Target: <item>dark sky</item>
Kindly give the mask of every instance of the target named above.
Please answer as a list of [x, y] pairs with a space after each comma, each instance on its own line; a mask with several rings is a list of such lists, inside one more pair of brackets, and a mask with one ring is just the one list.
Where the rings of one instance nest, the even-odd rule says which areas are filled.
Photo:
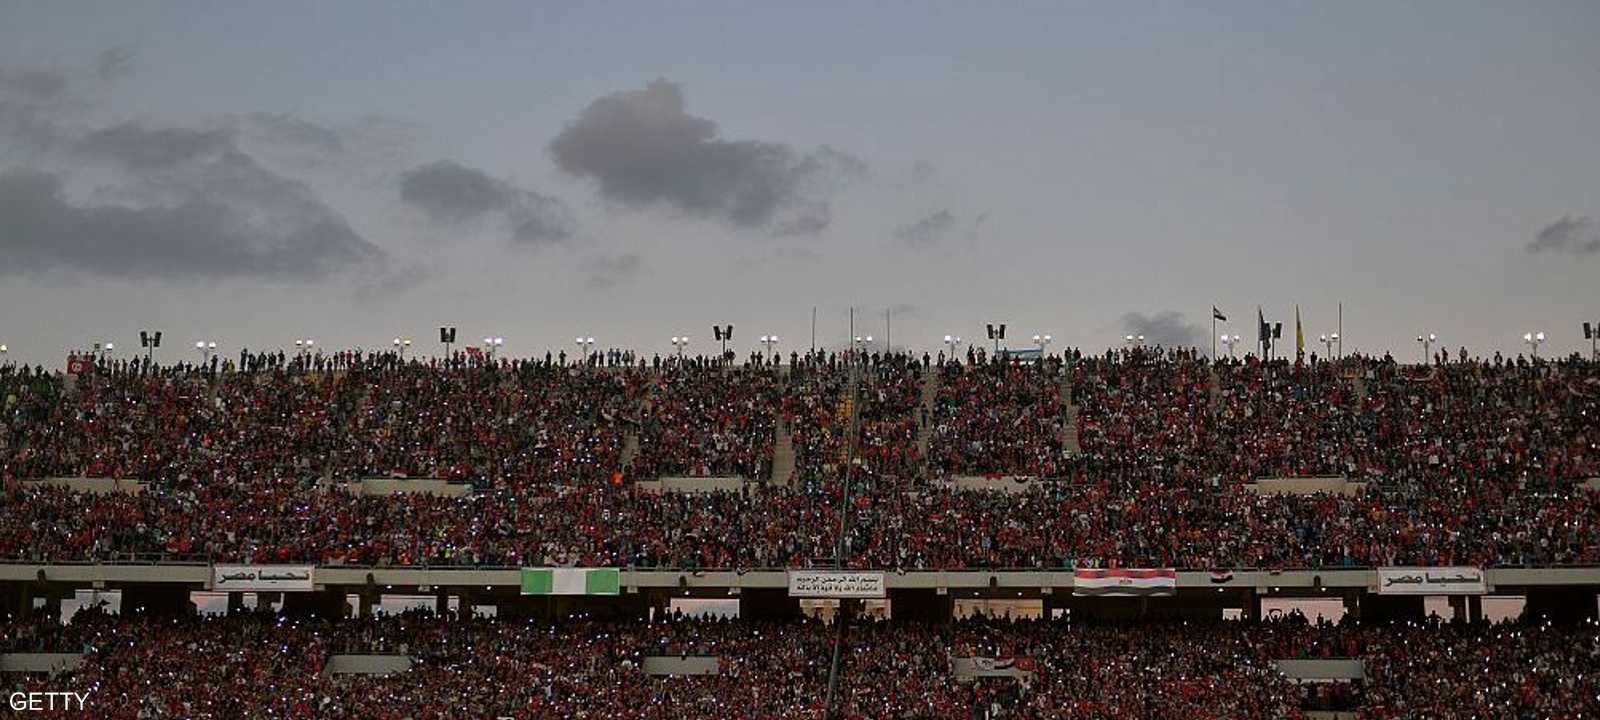
[[788, 350], [809, 347], [813, 306], [821, 345], [839, 344], [852, 305], [881, 343], [887, 309], [894, 309], [893, 344], [936, 350], [944, 333], [980, 338], [984, 321], [1008, 321], [1016, 338], [1049, 332], [1062, 343], [1102, 350], [1128, 332], [1208, 347], [1212, 304], [1230, 315], [1226, 329], [1250, 338], [1257, 304], [1290, 327], [1298, 304], [1310, 340], [1333, 329], [1342, 300], [1347, 349], [1416, 357], [1418, 332], [1476, 352], [1520, 352], [1523, 331], [1549, 332], [1545, 355], [1586, 348], [1578, 324], [1600, 316], [1600, 92], [1600, 5], [1590, 2], [988, 4], [874, 3], [347, 3], [0, 2], [0, 337], [12, 360], [58, 364], [66, 349], [109, 340], [131, 351], [141, 328], [165, 330], [170, 358], [204, 338], [226, 348], [278, 348], [308, 336], [325, 346], [377, 347], [402, 334], [432, 352], [439, 324], [458, 325], [465, 341], [498, 334], [515, 355], [570, 348], [574, 335], [665, 355], [671, 335], [691, 335], [691, 351], [714, 348], [708, 325], [733, 322], [740, 352], [775, 332]]

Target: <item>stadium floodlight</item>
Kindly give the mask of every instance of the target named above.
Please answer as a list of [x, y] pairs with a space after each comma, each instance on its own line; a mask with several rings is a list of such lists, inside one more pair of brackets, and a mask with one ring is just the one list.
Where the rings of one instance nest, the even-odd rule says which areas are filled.
[[671, 337], [671, 344], [675, 346], [678, 357], [682, 359], [684, 352], [690, 341], [690, 338], [686, 335], [682, 336], [675, 336]]
[[505, 338], [497, 336], [489, 336], [482, 339], [484, 351], [487, 357], [492, 360], [499, 348], [503, 346]]
[[[1594, 360], [1600, 361], [1600, 323], [1583, 322], [1582, 326], [1585, 339], [1591, 339], [1591, 346], [1592, 356]], [[3, 346], [0, 346], [0, 352], [3, 352]]]
[[864, 354], [874, 339], [870, 334], [865, 336], [856, 336], [854, 339], [854, 343], [860, 353]]
[[779, 343], [779, 337], [774, 334], [769, 335], [762, 335], [760, 338], [760, 342], [765, 346], [766, 354], [770, 357], [773, 353], [773, 347]]
[[403, 360], [406, 352], [412, 344], [412, 339], [407, 337], [395, 337], [392, 342], [393, 347], [395, 347], [396, 351]]
[[159, 348], [161, 343], [162, 335], [162, 331], [153, 331], [141, 330], [139, 333], [141, 347], [145, 348], [147, 353], [147, 362], [152, 362], [154, 349]]
[[714, 339], [721, 344], [721, 353], [725, 358], [727, 353], [727, 342], [731, 340], [733, 335], [733, 324], [728, 324], [724, 326], [713, 325], [713, 331]]
[[949, 348], [949, 356], [952, 361], [956, 358], [956, 350], [963, 340], [958, 336], [946, 334], [943, 339], [943, 341]]
[[303, 356], [311, 353], [314, 347], [314, 340], [309, 338], [298, 338], [293, 341], [297, 352], [297, 356]]
[[1422, 346], [1422, 354], [1423, 364], [1427, 364], [1431, 359], [1431, 346], [1438, 340], [1438, 336], [1432, 332], [1425, 335], [1418, 335], [1416, 339], [1418, 343]]
[[1326, 353], [1325, 357], [1331, 359], [1333, 356], [1333, 345], [1338, 341], [1338, 336], [1336, 332], [1335, 334], [1323, 334], [1319, 335], [1319, 340], [1325, 347]]
[[457, 328], [452, 326], [443, 326], [439, 328], [439, 340], [445, 347], [445, 355], [447, 359], [452, 355], [451, 347], [456, 340], [457, 332]]
[[203, 340], [195, 341], [195, 347], [202, 357], [202, 364], [209, 363], [216, 351], [218, 346], [215, 341]]
[[591, 336], [579, 336], [575, 338], [575, 343], [579, 350], [579, 355], [582, 361], [587, 362], [591, 351], [595, 343], [595, 339]]
[[1235, 357], [1235, 346], [1243, 339], [1238, 335], [1229, 335], [1225, 333], [1218, 338], [1229, 350], [1230, 359]]
[[1047, 347], [1053, 340], [1052, 335], [1046, 334], [1036, 334], [1032, 336], [1033, 343], [1037, 346], [1042, 357]]
[[1532, 357], [1538, 358], [1538, 346], [1546, 341], [1546, 336], [1543, 331], [1525, 333], [1523, 337], [1524, 342], [1531, 347]]

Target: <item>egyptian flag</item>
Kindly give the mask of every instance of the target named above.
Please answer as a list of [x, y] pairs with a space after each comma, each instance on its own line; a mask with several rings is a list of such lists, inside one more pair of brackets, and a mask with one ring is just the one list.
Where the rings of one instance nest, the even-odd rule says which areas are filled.
[[1073, 594], [1077, 596], [1168, 596], [1176, 594], [1176, 573], [1174, 569], [1120, 569], [1078, 569], [1074, 571], [1074, 583]]
[[1233, 570], [1213, 570], [1210, 574], [1210, 581], [1214, 584], [1224, 584], [1232, 581], [1234, 577]]
[[1219, 321], [1226, 322], [1228, 318], [1215, 306], [1213, 306], [1213, 315], [1214, 319]]

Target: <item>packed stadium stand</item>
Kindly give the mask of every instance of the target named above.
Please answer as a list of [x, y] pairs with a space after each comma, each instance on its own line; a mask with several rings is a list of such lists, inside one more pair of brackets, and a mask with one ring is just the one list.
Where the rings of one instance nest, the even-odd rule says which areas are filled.
[[106, 717], [825, 717], [830, 694], [841, 717], [1543, 718], [1600, 716], [1600, 363], [1575, 358], [1466, 360], [1404, 366], [1389, 358], [1213, 361], [1194, 351], [1131, 347], [1098, 354], [922, 356], [837, 353], [646, 359], [621, 350], [586, 357], [412, 359], [389, 353], [246, 354], [197, 366], [110, 359], [72, 365], [77, 372], [0, 366], [0, 604], [6, 620], [0, 671], [18, 693], [93, 689], [86, 707]]

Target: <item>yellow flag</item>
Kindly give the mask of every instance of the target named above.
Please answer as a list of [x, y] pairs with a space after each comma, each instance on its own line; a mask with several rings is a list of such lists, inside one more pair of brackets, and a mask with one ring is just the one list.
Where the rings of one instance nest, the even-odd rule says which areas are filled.
[[1296, 317], [1296, 346], [1297, 356], [1304, 355], [1304, 335], [1298, 305], [1296, 305], [1295, 313]]

